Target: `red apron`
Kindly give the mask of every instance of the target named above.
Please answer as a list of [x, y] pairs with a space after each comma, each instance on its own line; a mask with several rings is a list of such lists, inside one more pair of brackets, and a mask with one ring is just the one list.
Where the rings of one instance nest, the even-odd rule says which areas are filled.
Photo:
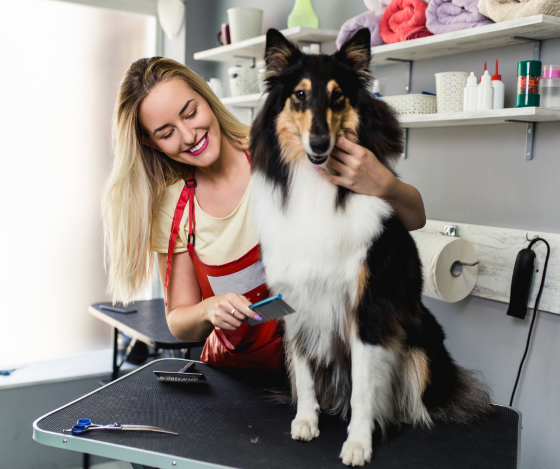
[[[195, 235], [195, 210], [194, 195], [196, 184], [193, 172], [182, 190], [173, 218], [168, 250], [166, 277], [164, 291], [167, 306], [167, 293], [173, 252], [181, 221], [187, 202], [189, 206], [189, 228], [187, 248], [194, 265], [199, 285], [204, 299], [214, 296], [232, 292], [243, 295], [254, 303], [270, 296], [265, 280], [264, 271], [260, 257], [260, 244], [255, 246], [239, 259], [223, 265], [208, 265], [201, 262], [194, 251]], [[278, 321], [269, 321], [259, 325], [249, 326], [246, 322], [234, 331], [223, 330], [216, 327], [207, 339], [201, 357], [201, 361], [220, 366], [269, 370], [280, 370], [282, 366], [282, 342]]]

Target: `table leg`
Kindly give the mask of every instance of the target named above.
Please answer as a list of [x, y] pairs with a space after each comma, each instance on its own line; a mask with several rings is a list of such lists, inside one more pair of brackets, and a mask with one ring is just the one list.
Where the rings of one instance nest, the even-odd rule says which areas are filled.
[[82, 465], [83, 469], [90, 469], [90, 455], [85, 453], [83, 455], [83, 463]]
[[111, 380], [112, 381], [116, 380], [118, 378], [118, 374], [120, 366], [118, 364], [118, 340], [119, 332], [117, 328], [113, 328], [113, 364]]

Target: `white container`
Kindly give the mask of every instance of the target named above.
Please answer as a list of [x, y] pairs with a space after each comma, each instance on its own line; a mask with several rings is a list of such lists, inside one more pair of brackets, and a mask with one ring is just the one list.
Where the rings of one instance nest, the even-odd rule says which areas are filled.
[[210, 87], [214, 92], [219, 99], [223, 98], [224, 96], [224, 85], [219, 78], [210, 78], [209, 82], [208, 83]]
[[240, 7], [236, 8], [231, 8], [227, 10], [231, 42], [232, 44], [238, 42], [262, 35], [262, 23], [263, 11], [259, 9]]
[[264, 82], [264, 78], [266, 73], [266, 63], [263, 59], [262, 61], [257, 61], [256, 63], [257, 71], [258, 83], [258, 87], [260, 92], [263, 93], [266, 91], [266, 86]]
[[560, 108], [560, 78], [541, 78], [540, 83], [540, 93], [541, 97], [540, 104], [541, 107], [550, 108]]
[[257, 68], [254, 68], [238, 66], [239, 67], [232, 67], [228, 69], [228, 73], [231, 93], [232, 97], [244, 96], [256, 93], [259, 93], [258, 78]]
[[462, 112], [463, 110], [464, 91], [469, 73], [465, 72], [443, 72], [435, 74], [436, 82], [437, 106], [437, 113], [456, 112]]
[[481, 81], [478, 86], [478, 101], [477, 110], [491, 110], [493, 106], [493, 88], [491, 82], [491, 77], [489, 74], [488, 70], [486, 70], [481, 78]]
[[406, 95], [400, 95], [377, 98], [386, 102], [400, 115], [415, 114], [431, 114], [436, 113], [437, 109], [436, 103], [437, 99], [436, 96], [420, 94], [408, 94]]
[[467, 80], [467, 84], [464, 90], [464, 96], [463, 111], [476, 111], [478, 104], [478, 89], [477, 78], [473, 72], [471, 72]]
[[[491, 83], [493, 90], [493, 109], [503, 109], [504, 107], [505, 86], [501, 80], [492, 80]], [[542, 95], [541, 98], [542, 100]]]

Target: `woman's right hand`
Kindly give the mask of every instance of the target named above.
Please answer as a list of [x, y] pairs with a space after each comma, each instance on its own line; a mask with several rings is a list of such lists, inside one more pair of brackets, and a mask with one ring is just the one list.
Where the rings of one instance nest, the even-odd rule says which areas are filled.
[[255, 312], [247, 307], [252, 304], [245, 296], [234, 293], [228, 293], [226, 294], [212, 297], [203, 301], [200, 306], [204, 305], [205, 310], [204, 313], [206, 320], [212, 323], [216, 327], [227, 330], [234, 330], [241, 326], [249, 317], [261, 322], [262, 318]]

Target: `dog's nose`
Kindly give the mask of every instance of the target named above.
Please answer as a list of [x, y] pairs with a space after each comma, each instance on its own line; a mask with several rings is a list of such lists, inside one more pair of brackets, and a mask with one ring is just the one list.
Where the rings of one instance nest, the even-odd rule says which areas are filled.
[[330, 136], [310, 135], [310, 146], [312, 150], [318, 154], [322, 154], [326, 152], [330, 145]]

